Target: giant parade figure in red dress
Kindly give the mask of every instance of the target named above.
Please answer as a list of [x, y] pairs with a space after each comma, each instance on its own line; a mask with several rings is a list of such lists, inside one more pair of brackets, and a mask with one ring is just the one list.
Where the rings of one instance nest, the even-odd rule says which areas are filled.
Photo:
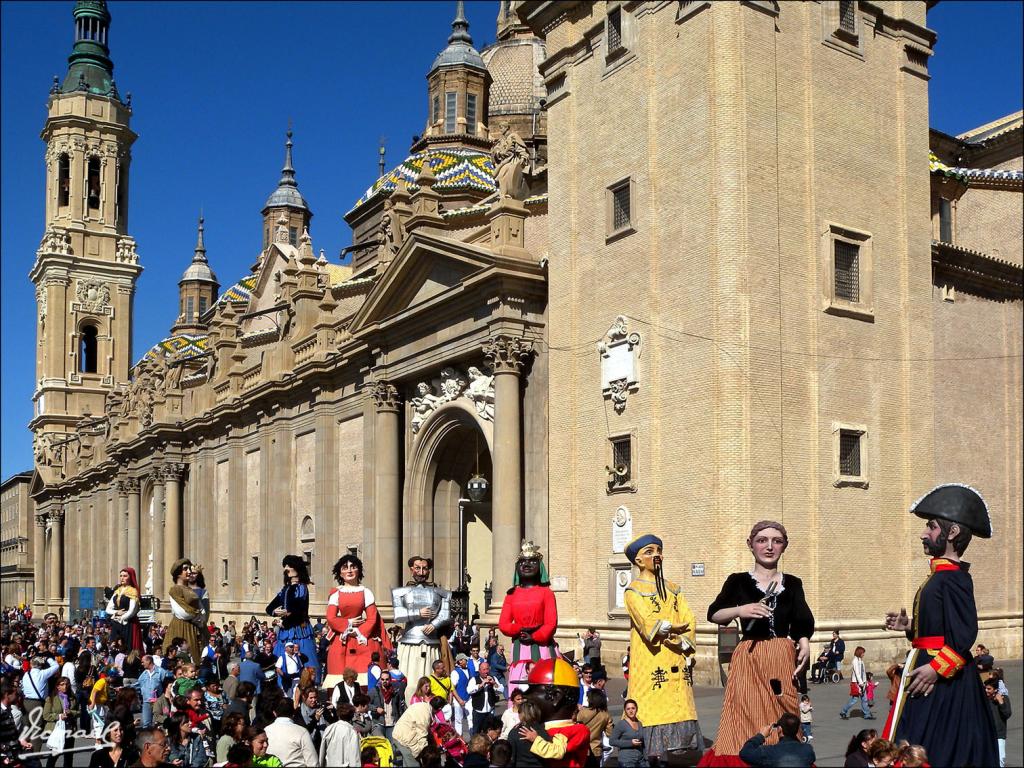
[[508, 692], [526, 683], [530, 667], [536, 662], [561, 657], [554, 639], [558, 619], [556, 603], [539, 548], [534, 543], [523, 540], [517, 561], [513, 586], [508, 592], [502, 607], [499, 620], [499, 630], [512, 640], [512, 652], [508, 672]]
[[363, 576], [363, 564], [356, 555], [346, 554], [337, 561], [332, 572], [339, 586], [329, 593], [326, 617], [330, 630], [326, 672], [322, 687], [328, 689], [340, 683], [345, 669], [350, 667], [356, 671], [360, 683], [366, 684], [372, 653], [376, 651], [381, 653], [381, 658], [386, 658], [391, 647], [372, 592], [361, 584]]

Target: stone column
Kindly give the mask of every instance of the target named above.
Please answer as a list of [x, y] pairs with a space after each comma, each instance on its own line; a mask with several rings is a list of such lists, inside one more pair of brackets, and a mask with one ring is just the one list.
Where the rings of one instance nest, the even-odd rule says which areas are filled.
[[127, 565], [128, 551], [127, 521], [128, 513], [128, 483], [123, 480], [117, 482], [118, 499], [115, 514], [115, 530], [117, 538], [117, 561], [115, 574]]
[[48, 512], [48, 519], [51, 533], [49, 585], [50, 589], [50, 601], [52, 606], [59, 604], [64, 598], [64, 552], [63, 533], [65, 516], [63, 505], [57, 504]]
[[521, 427], [520, 377], [523, 366], [532, 352], [532, 343], [521, 338], [497, 336], [484, 345], [484, 354], [492, 363], [494, 376], [493, 479], [492, 506], [492, 588], [494, 597], [491, 608], [500, 607], [507, 589], [511, 587], [517, 555], [520, 549], [522, 532], [521, 521], [522, 514]]
[[47, 599], [46, 578], [47, 571], [46, 558], [46, 517], [45, 512], [35, 515], [34, 550], [34, 604], [41, 609], [45, 604]]
[[163, 469], [165, 504], [164, 546], [163, 588], [161, 592], [157, 593], [162, 599], [171, 585], [169, 571], [170, 565], [183, 556], [182, 539], [182, 529], [181, 480], [185, 465], [177, 463], [165, 464]]
[[159, 596], [165, 594], [166, 580], [164, 559], [165, 555], [165, 487], [163, 481], [163, 466], [157, 470], [153, 488], [153, 505], [152, 528], [150, 539], [150, 545], [152, 549], [153, 577], [152, 575], [151, 593]]
[[390, 590], [402, 583], [401, 542], [401, 475], [400, 458], [401, 436], [400, 417], [401, 399], [395, 387], [386, 381], [377, 381], [371, 387], [370, 393], [375, 405], [374, 441], [375, 509], [375, 553], [374, 560], [376, 572], [375, 586], [383, 598], [377, 602], [390, 604]]
[[140, 551], [140, 530], [141, 509], [140, 486], [139, 479], [130, 478], [124, 481], [128, 496], [127, 503], [127, 544], [126, 555], [127, 565], [135, 569], [137, 574], [141, 572]]

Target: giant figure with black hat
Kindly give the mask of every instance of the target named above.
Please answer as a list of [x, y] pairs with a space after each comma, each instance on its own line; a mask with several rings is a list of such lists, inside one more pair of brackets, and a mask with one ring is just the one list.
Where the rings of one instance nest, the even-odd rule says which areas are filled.
[[978, 633], [978, 619], [969, 564], [960, 560], [973, 536], [991, 538], [992, 528], [987, 506], [977, 490], [961, 484], [945, 484], [934, 488], [912, 505], [910, 511], [927, 521], [920, 537], [926, 554], [930, 555], [930, 574], [918, 590], [914, 600], [912, 617], [904, 609], [886, 614], [885, 629], [905, 632], [912, 645], [907, 658], [899, 690], [882, 735], [924, 746], [933, 765], [998, 765], [996, 736], [985, 695], [971, 652]]
[[703, 751], [703, 739], [696, 713], [693, 689], [692, 669], [696, 648], [695, 618], [678, 585], [664, 579], [662, 568], [663, 541], [653, 534], [644, 534], [625, 546], [625, 555], [640, 571], [625, 590], [624, 601], [631, 620], [630, 645], [630, 697], [636, 701], [643, 726], [644, 747], [648, 758], [668, 759], [669, 753], [687, 750]]

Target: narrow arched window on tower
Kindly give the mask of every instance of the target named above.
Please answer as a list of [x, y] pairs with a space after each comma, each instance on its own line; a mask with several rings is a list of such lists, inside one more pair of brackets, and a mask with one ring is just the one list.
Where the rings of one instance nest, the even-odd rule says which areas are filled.
[[87, 190], [88, 198], [88, 208], [91, 210], [98, 210], [100, 206], [100, 159], [97, 157], [91, 157], [88, 162]]
[[97, 373], [97, 342], [98, 332], [96, 327], [92, 325], [86, 325], [82, 327], [79, 355], [79, 370], [83, 373]]
[[68, 154], [62, 153], [58, 159], [58, 207], [65, 207], [69, 205], [70, 201], [70, 159]]

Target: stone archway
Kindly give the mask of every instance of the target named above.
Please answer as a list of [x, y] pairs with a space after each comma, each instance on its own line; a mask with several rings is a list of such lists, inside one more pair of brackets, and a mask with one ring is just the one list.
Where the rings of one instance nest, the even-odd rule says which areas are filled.
[[491, 454], [492, 423], [480, 419], [471, 404], [455, 401], [439, 407], [423, 424], [410, 449], [404, 493], [406, 504], [403, 539], [403, 564], [412, 554], [425, 554], [434, 558], [434, 577], [438, 584], [450, 589], [456, 588], [462, 580], [462, 568], [468, 573], [470, 593], [469, 612], [472, 616], [474, 603], [482, 614], [485, 609], [483, 593], [485, 585], [492, 580], [491, 506], [489, 493], [481, 502], [468, 502], [465, 485], [477, 470], [493, 485]]

